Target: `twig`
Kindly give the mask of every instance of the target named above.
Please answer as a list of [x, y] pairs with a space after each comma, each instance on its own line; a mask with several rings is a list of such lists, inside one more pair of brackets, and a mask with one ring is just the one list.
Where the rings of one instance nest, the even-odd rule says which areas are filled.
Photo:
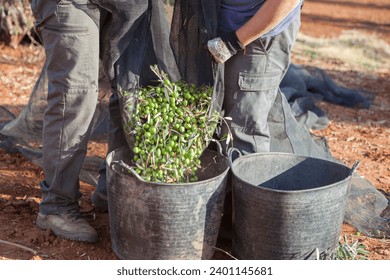
[[27, 35], [33, 45], [38, 46], [42, 45], [41, 44], [39, 41], [35, 40], [35, 39], [32, 33], [31, 34], [31, 30], [29, 31], [28, 31], [26, 35]]
[[17, 247], [24, 250], [28, 251], [34, 254], [35, 255], [39, 255], [37, 251], [33, 249], [26, 247], [22, 245], [7, 241], [0, 239], [0, 243], [5, 244], [11, 246]]
[[224, 253], [230, 257], [235, 260], [239, 260], [238, 259], [226, 251], [214, 246], [211, 247], [213, 248]]

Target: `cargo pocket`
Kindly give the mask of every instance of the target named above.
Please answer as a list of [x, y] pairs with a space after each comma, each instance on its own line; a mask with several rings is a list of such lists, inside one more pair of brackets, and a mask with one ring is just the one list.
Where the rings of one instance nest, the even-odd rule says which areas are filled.
[[268, 115], [276, 97], [280, 83], [281, 73], [253, 74], [251, 73], [239, 72], [238, 84], [240, 89], [235, 96], [235, 103], [229, 115], [232, 118], [231, 127], [233, 131], [233, 137], [235, 136], [240, 141], [246, 141], [247, 143], [238, 144], [242, 147], [251, 147], [251, 149], [247, 148], [248, 152], [254, 152], [267, 151], [269, 148], [269, 132], [267, 120], [268, 119]]
[[240, 72], [238, 77], [239, 93], [237, 91], [233, 115], [234, 113], [236, 121], [235, 122], [237, 125], [244, 126], [248, 129], [252, 130], [257, 128], [263, 126], [272, 105], [273, 104], [280, 81], [280, 73], [274, 74], [256, 74]]
[[267, 91], [272, 90], [278, 87], [280, 82], [281, 73], [269, 73], [255, 74], [249, 73], [241, 72], [239, 73], [238, 84], [239, 86], [241, 91], [245, 92], [250, 91]]
[[42, 36], [48, 56], [48, 76], [49, 80], [56, 85], [68, 88], [86, 88], [90, 87], [91, 79], [90, 67], [91, 61], [89, 46], [89, 34], [87, 29], [72, 30], [60, 29], [62, 30], [57, 30], [47, 25], [41, 31]]

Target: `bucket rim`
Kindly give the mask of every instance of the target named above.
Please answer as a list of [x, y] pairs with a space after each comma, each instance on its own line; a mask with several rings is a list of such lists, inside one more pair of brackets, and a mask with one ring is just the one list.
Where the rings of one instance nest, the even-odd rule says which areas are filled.
[[114, 162], [109, 162], [109, 158], [111, 158], [114, 153], [123, 150], [132, 150], [128, 147], [124, 146], [116, 149], [112, 151], [107, 155], [106, 159], [106, 163], [109, 169], [114, 172], [121, 175], [126, 176], [133, 176], [140, 180], [143, 183], [150, 184], [148, 185], [159, 187], [178, 187], [182, 188], [186, 187], [190, 187], [198, 185], [201, 183], [205, 183], [214, 181], [219, 178], [224, 177], [225, 177], [230, 170], [231, 168], [228, 158], [226, 156], [216, 153], [225, 160], [226, 160], [226, 169], [222, 172], [216, 176], [203, 180], [192, 182], [171, 183], [157, 182], [147, 181], [145, 180], [137, 174], [134, 170], [130, 169], [126, 169], [127, 172], [127, 170], [131, 172], [132, 173], [126, 172], [119, 172], [119, 171], [112, 168], [112, 163]]
[[240, 177], [237, 174], [234, 170], [234, 166], [238, 162], [244, 158], [255, 157], [265, 155], [280, 155], [293, 157], [304, 158], [310, 158], [315, 160], [324, 161], [346, 168], [351, 171], [353, 170], [346, 165], [342, 163], [335, 162], [328, 160], [307, 156], [293, 154], [289, 153], [277, 152], [258, 152], [240, 156], [231, 163], [231, 172], [234, 178], [239, 181], [244, 183], [251, 187], [257, 188], [266, 191], [276, 193], [286, 194], [297, 193], [301, 193], [317, 191], [321, 191], [330, 188], [334, 187], [334, 186], [351, 180], [353, 174], [349, 173], [344, 179], [328, 185], [309, 189], [295, 190], [286, 190], [272, 189], [264, 187], [260, 185], [254, 185], [244, 180]]
[[249, 183], [236, 176], [234, 177], [238, 180], [242, 182], [251, 187], [263, 190], [267, 192], [277, 193], [284, 194], [292, 194], [292, 193], [296, 194], [310, 192], [317, 192], [322, 191], [335, 186], [336, 185], [341, 184], [350, 180], [351, 176], [350, 174], [348, 177], [335, 183], [324, 186], [314, 188], [299, 190], [284, 190], [272, 189], [261, 186], [257, 186]]

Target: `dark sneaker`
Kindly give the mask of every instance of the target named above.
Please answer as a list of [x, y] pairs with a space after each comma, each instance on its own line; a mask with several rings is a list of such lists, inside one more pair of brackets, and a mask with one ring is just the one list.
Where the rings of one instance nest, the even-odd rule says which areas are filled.
[[59, 215], [46, 215], [39, 213], [36, 222], [37, 226], [42, 229], [49, 229], [57, 236], [65, 239], [72, 240], [88, 242], [92, 243], [97, 242], [97, 233], [94, 228], [89, 225], [87, 221], [80, 217], [80, 214], [71, 213], [67, 213]]
[[103, 212], [101, 213], [108, 212], [108, 202], [107, 195], [100, 193], [102, 192], [96, 191], [92, 194], [91, 199], [91, 201], [98, 212]]

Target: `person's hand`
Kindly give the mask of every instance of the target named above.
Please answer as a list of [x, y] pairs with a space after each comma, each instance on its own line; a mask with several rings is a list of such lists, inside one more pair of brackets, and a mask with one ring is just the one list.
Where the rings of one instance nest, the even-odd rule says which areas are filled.
[[223, 63], [225, 62], [239, 51], [244, 49], [244, 47], [239, 40], [235, 32], [231, 32], [229, 33], [223, 34], [220, 36], [208, 41], [207, 44], [208, 49], [214, 58], [217, 63]]

